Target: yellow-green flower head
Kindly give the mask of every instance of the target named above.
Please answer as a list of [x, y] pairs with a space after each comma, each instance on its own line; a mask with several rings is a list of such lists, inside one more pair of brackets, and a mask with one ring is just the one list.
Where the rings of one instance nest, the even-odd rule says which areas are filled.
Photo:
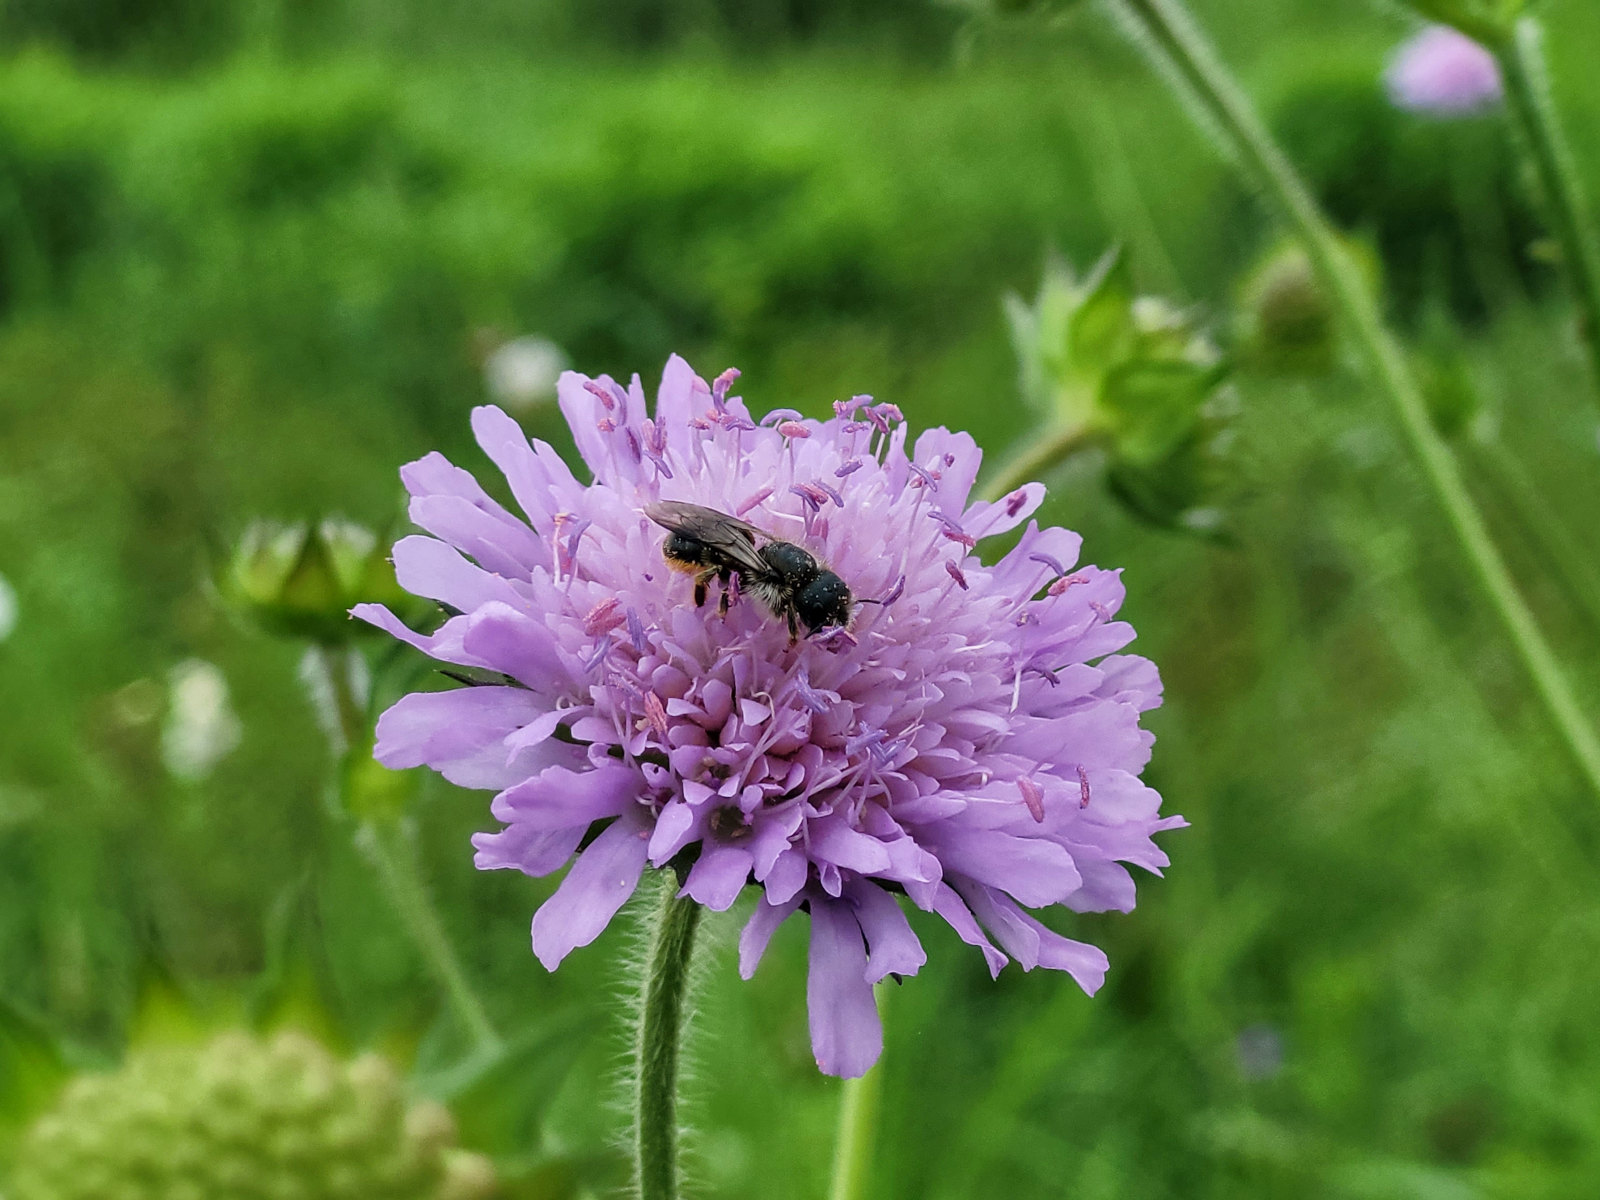
[[1324, 373], [1334, 365], [1336, 347], [1334, 313], [1304, 250], [1293, 242], [1280, 242], [1263, 255], [1240, 287], [1240, 330], [1242, 343], [1257, 365], [1273, 371]]
[[19, 1150], [9, 1200], [487, 1200], [495, 1194], [495, 1178], [486, 1158], [457, 1149], [453, 1119], [432, 1102], [410, 1103], [402, 1079], [386, 1061], [372, 1054], [344, 1063], [305, 1035], [281, 1033], [269, 1041], [230, 1032], [201, 1045], [140, 1050], [113, 1074], [79, 1077], [26, 1134]]
[[374, 532], [347, 520], [330, 519], [294, 525], [258, 520], [242, 536], [218, 582], [224, 598], [270, 633], [335, 645], [365, 633], [365, 627], [348, 619], [348, 609], [361, 602], [389, 603], [405, 601], [387, 557], [387, 549]]

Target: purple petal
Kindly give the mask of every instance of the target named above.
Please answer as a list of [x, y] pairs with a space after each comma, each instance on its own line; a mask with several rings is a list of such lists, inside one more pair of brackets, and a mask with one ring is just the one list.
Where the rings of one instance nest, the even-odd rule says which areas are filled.
[[555, 636], [543, 622], [510, 605], [492, 601], [471, 613], [462, 635], [462, 646], [468, 653], [537, 691], [551, 692], [572, 679], [558, 651]]
[[645, 864], [647, 812], [637, 804], [626, 811], [584, 850], [555, 892], [535, 914], [532, 925], [533, 951], [547, 970], [553, 971], [572, 949], [592, 943], [635, 890]]
[[882, 1051], [882, 1028], [867, 975], [867, 955], [860, 928], [849, 904], [811, 898], [811, 929], [807, 994], [807, 1004], [813, 1054], [820, 1071], [845, 1079], [860, 1077], [876, 1062]]
[[1040, 483], [1028, 483], [995, 502], [978, 502], [969, 507], [961, 518], [960, 524], [971, 537], [980, 540], [1007, 532], [1023, 522], [1036, 511], [1044, 499], [1046, 489]]
[[564, 865], [576, 850], [587, 829], [582, 826], [543, 832], [518, 824], [494, 833], [473, 834], [472, 843], [476, 851], [474, 865], [478, 870], [515, 869], [534, 878], [549, 874]]
[[1083, 884], [1070, 854], [1059, 845], [1039, 837], [1021, 837], [982, 828], [940, 829], [936, 850], [947, 875], [961, 875], [1005, 891], [1032, 908], [1060, 902]]
[[677, 354], [672, 354], [668, 359], [657, 394], [656, 422], [678, 427], [687, 427], [694, 416], [694, 403], [696, 375], [688, 363]]
[[687, 878], [681, 894], [689, 896], [712, 911], [721, 912], [732, 906], [749, 879], [752, 856], [747, 848], [735, 846], [722, 846], [707, 842]]
[[547, 768], [536, 776], [503, 791], [494, 800], [490, 809], [498, 820], [538, 831], [578, 828], [583, 829], [595, 821], [623, 814], [638, 797], [644, 783], [637, 770], [618, 764], [574, 772], [561, 766]]
[[772, 904], [764, 895], [741, 933], [739, 947], [739, 971], [741, 978], [748, 980], [752, 977], [775, 931], [798, 907], [801, 901], [798, 896], [781, 904]]
[[464, 499], [453, 496], [422, 496], [410, 501], [408, 513], [413, 523], [471, 556], [485, 570], [504, 576], [527, 576], [533, 569], [548, 566], [548, 556], [542, 544], [528, 527], [519, 523], [503, 524]]
[[503, 787], [526, 773], [508, 770], [504, 742], [507, 735], [539, 718], [542, 706], [529, 692], [516, 688], [487, 686], [407, 695], [386, 711], [377, 722], [375, 757], [385, 766], [398, 770], [427, 764], [461, 787]]
[[898, 902], [879, 886], [868, 883], [852, 889], [851, 898], [855, 904], [855, 915], [870, 950], [865, 976], [869, 983], [876, 983], [891, 974], [905, 976], [914, 975], [926, 961], [926, 954]]
[[781, 852], [761, 880], [765, 888], [767, 897], [774, 903], [784, 903], [801, 892], [810, 877], [811, 862], [803, 851], [793, 846]]
[[550, 446], [542, 442], [532, 443], [519, 425], [499, 408], [482, 405], [472, 411], [472, 427], [480, 446], [505, 476], [515, 499], [536, 529], [542, 533], [548, 532], [553, 514], [565, 507], [565, 499], [581, 493], [580, 486], [565, 464]]
[[844, 869], [854, 870], [862, 874], [875, 874], [887, 870], [891, 864], [889, 853], [877, 839], [853, 829], [841, 819], [827, 821], [813, 821], [810, 826], [812, 859], [819, 862], [827, 862]]
[[658, 867], [663, 865], [699, 835], [701, 824], [700, 817], [691, 805], [682, 799], [673, 799], [666, 804], [658, 815], [648, 849], [650, 861]]
[[933, 905], [934, 911], [944, 919], [964, 942], [981, 949], [993, 977], [997, 976], [1008, 960], [988, 939], [971, 911], [958, 893], [949, 884], [939, 883]]
[[1066, 971], [1088, 995], [1093, 995], [1103, 983], [1108, 964], [1106, 957], [1097, 947], [1068, 939], [1047, 928], [1005, 896], [983, 888], [968, 888], [965, 896], [979, 917], [1005, 949], [1028, 971], [1036, 966]]
[[506, 579], [483, 570], [469, 561], [456, 549], [434, 538], [414, 535], [403, 538], [393, 547], [393, 559], [399, 585], [413, 594], [440, 601], [463, 612], [469, 612], [485, 604], [496, 602], [518, 605], [521, 597]]

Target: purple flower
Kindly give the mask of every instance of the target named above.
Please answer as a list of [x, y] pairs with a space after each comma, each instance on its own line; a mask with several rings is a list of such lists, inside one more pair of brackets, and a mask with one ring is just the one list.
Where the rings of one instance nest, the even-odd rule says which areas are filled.
[[[1116, 654], [1134, 635], [1114, 614], [1124, 596], [1119, 572], [1077, 566], [1079, 536], [1029, 521], [1045, 490], [1030, 483], [994, 504], [969, 500], [981, 454], [970, 435], [930, 429], [911, 444], [898, 410], [858, 396], [832, 419], [756, 423], [720, 378], [712, 389], [676, 356], [667, 365], [651, 421], [641, 385], [563, 374], [558, 399], [595, 482], [580, 483], [548, 444], [533, 442], [498, 408], [477, 408], [473, 428], [525, 515], [508, 513], [466, 472], [433, 453], [403, 469], [412, 520], [433, 536], [404, 537], [393, 549], [400, 583], [455, 613], [431, 634], [415, 633], [380, 605], [353, 611], [440, 660], [503, 674], [514, 683], [407, 695], [380, 718], [376, 757], [395, 769], [427, 764], [462, 786], [498, 790], [491, 809], [504, 828], [475, 838], [478, 866], [546, 875], [577, 859], [532, 923], [533, 951], [548, 969], [602, 932], [650, 866], [680, 869], [684, 893], [712, 910], [726, 910], [752, 882], [762, 894], [740, 941], [740, 973], [751, 975], [776, 927], [799, 909], [810, 914], [809, 1013], [819, 1068], [844, 1077], [866, 1072], [882, 1049], [871, 985], [889, 975], [914, 975], [926, 958], [897, 897], [939, 915], [998, 972], [1007, 960], [1064, 970], [1092, 994], [1108, 966], [1101, 950], [1051, 931], [1027, 910], [1062, 904], [1075, 911], [1131, 910], [1136, 896], [1126, 863], [1157, 873], [1168, 861], [1151, 834], [1183, 825], [1138, 778], [1152, 744], [1139, 715], [1160, 703], [1160, 678], [1146, 659]], [[798, 640], [745, 587], [725, 617], [662, 559], [664, 532], [641, 511], [655, 500], [684, 500], [732, 514], [806, 549], [841, 576], [861, 604], [850, 627]], [[1014, 547], [986, 566], [972, 546], [1027, 522]]]
[[1474, 40], [1449, 26], [1435, 25], [1426, 27], [1396, 50], [1384, 77], [1392, 102], [1401, 109], [1445, 117], [1467, 115], [1497, 103], [1503, 93], [1498, 67], [1491, 53]]

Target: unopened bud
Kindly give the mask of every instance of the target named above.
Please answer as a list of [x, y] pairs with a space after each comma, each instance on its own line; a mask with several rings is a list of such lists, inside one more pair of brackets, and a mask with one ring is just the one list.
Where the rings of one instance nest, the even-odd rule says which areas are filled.
[[374, 532], [348, 521], [331, 519], [294, 526], [258, 520], [242, 536], [218, 583], [223, 598], [269, 633], [332, 645], [374, 632], [371, 626], [349, 619], [348, 609], [361, 602], [383, 603], [401, 612], [414, 610], [417, 602], [399, 587], [383, 541]]

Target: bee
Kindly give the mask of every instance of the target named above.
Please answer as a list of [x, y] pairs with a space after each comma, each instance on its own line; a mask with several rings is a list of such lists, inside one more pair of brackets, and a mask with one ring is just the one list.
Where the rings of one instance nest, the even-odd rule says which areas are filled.
[[643, 513], [669, 532], [661, 550], [671, 568], [693, 574], [695, 606], [705, 604], [709, 582], [715, 577], [723, 587], [718, 610], [725, 615], [729, 607], [729, 583], [736, 575], [739, 588], [754, 595], [773, 615], [787, 620], [792, 645], [799, 637], [799, 624], [805, 624], [808, 635], [827, 627], [848, 625], [854, 601], [846, 583], [801, 546], [779, 539], [742, 520], [707, 507], [679, 501], [664, 501], [646, 505]]

